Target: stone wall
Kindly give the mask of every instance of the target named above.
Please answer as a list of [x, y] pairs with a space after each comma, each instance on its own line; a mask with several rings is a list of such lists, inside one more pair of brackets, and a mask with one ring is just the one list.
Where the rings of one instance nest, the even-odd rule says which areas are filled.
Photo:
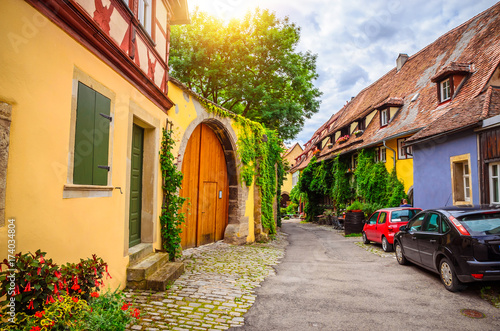
[[0, 103], [0, 227], [5, 225], [5, 210], [6, 188], [7, 167], [8, 163], [9, 142], [12, 106], [8, 104], [4, 103]]

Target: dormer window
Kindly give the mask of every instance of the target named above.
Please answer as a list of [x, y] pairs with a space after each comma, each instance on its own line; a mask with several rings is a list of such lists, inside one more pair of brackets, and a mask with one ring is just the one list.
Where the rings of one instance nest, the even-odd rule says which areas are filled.
[[388, 109], [384, 109], [380, 111], [380, 123], [381, 127], [386, 126], [388, 124], [389, 120], [389, 111]]
[[440, 94], [441, 100], [439, 101], [443, 102], [449, 100], [451, 97], [451, 89], [450, 78], [448, 78], [440, 82]]
[[451, 63], [438, 72], [436, 75], [431, 78], [431, 82], [436, 83], [437, 87], [438, 100], [440, 103], [445, 102], [451, 99], [453, 95], [457, 93], [461, 85], [460, 85], [463, 81], [469, 74], [473, 72], [473, 65], [470, 63], [463, 63], [451, 62]]

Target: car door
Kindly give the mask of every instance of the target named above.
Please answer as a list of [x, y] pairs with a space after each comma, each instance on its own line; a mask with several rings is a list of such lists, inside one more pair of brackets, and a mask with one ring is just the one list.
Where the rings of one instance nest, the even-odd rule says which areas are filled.
[[373, 240], [376, 227], [377, 227], [377, 222], [380, 212], [376, 211], [378, 212], [373, 213], [371, 217], [369, 218], [364, 227], [364, 231], [368, 240]]
[[417, 263], [421, 263], [419, 250], [417, 240], [417, 235], [420, 231], [424, 222], [427, 213], [421, 213], [411, 220], [407, 225], [407, 231], [402, 232], [400, 237], [401, 243], [405, 257]]
[[420, 254], [421, 263], [426, 267], [433, 269], [437, 269], [434, 263], [434, 259], [435, 253], [442, 241], [443, 235], [440, 230], [442, 215], [436, 212], [429, 212], [421, 228], [421, 231], [415, 233], [414, 235], [417, 239], [418, 247]]
[[374, 231], [374, 238], [373, 240], [379, 243], [383, 242], [382, 241], [382, 236], [384, 233], [387, 226], [387, 221], [388, 217], [387, 216], [387, 212], [380, 212], [380, 215], [378, 219], [376, 227]]

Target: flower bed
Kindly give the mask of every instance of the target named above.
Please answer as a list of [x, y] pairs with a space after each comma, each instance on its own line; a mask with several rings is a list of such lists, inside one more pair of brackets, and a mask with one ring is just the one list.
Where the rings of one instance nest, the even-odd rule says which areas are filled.
[[[35, 254], [29, 253], [25, 254], [19, 253], [10, 260], [5, 260], [0, 263], [0, 297], [5, 297], [4, 301], [0, 301], [0, 330], [27, 330], [31, 331], [54, 330], [123, 330], [132, 318], [138, 318], [140, 313], [137, 309], [133, 309], [127, 304], [121, 291], [107, 292], [101, 295], [98, 289], [104, 286], [103, 277], [110, 278], [107, 264], [95, 255], [90, 259], [85, 260], [81, 259], [79, 263], [68, 263], [59, 267], [49, 259], [45, 259], [45, 253], [38, 250]], [[2, 264], [7, 268], [2, 272]]]

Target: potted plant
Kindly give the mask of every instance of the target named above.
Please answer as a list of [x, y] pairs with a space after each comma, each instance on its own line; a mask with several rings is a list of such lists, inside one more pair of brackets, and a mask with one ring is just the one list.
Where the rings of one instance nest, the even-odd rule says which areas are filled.
[[349, 135], [346, 135], [339, 137], [336, 142], [340, 144], [341, 144], [349, 140], [350, 136]]
[[348, 207], [347, 206], [347, 211], [354, 212], [358, 212], [362, 211], [363, 207], [363, 204], [360, 202], [356, 200]]

